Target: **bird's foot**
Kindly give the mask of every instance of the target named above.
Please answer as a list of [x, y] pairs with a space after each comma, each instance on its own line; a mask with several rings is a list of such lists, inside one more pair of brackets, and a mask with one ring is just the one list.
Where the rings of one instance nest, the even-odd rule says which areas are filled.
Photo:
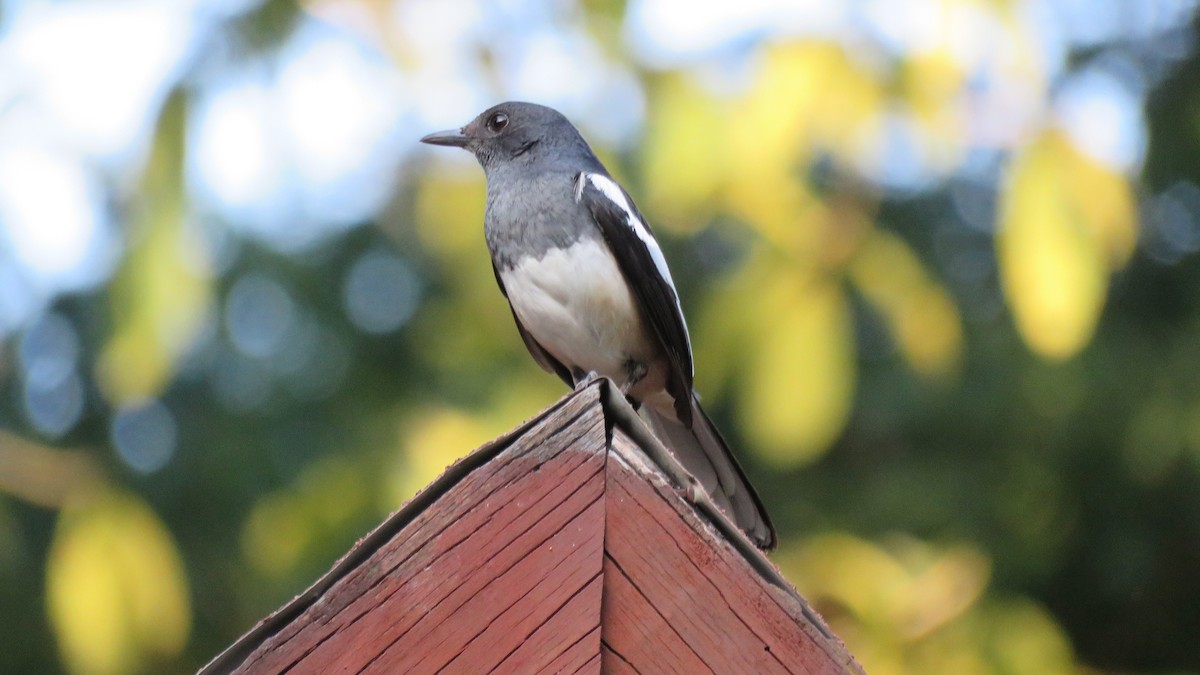
[[645, 377], [648, 372], [647, 367], [641, 362], [630, 359], [624, 365], [627, 377], [624, 384], [620, 387], [622, 394], [629, 398], [630, 391]]
[[574, 390], [577, 391], [584, 388], [592, 383], [600, 377], [599, 373], [593, 369], [585, 373], [578, 371], [573, 374], [575, 381]]

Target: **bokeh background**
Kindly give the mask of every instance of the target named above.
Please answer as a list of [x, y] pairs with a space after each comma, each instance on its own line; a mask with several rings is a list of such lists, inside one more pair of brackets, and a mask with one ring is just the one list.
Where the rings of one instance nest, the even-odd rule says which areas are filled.
[[483, 175], [467, 153], [419, 146], [422, 133], [463, 124], [492, 102], [516, 98], [551, 104], [575, 120], [654, 225], [678, 280], [697, 350], [697, 384], [781, 527], [777, 561], [872, 674], [1200, 672], [1200, 87], [1196, 0], [742, 0], [738, 2], [561, 0], [9, 0], [0, 5], [0, 673], [190, 672], [329, 567], [338, 555], [458, 456], [531, 416], [565, 392], [526, 355], [490, 271], [482, 236]]

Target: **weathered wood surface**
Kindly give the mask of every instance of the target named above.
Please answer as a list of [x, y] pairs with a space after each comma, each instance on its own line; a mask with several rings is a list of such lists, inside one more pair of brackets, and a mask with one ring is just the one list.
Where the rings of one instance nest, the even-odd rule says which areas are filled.
[[608, 464], [605, 500], [608, 506], [605, 537], [603, 635], [606, 646], [639, 672], [659, 672], [665, 663], [676, 663], [680, 672], [759, 673], [853, 673], [856, 667], [839, 642], [805, 616], [803, 600], [789, 587], [783, 589], [763, 580], [747, 564], [744, 556], [708, 525], [646, 459], [638, 447], [618, 429], [614, 436]]
[[790, 586], [768, 572], [774, 569], [748, 542], [683, 499], [659, 466], [661, 452], [643, 452], [649, 441], [633, 412], [601, 382], [565, 398], [537, 419], [466, 458], [366, 538], [312, 588], [263, 622], [210, 664], [204, 672], [273, 673], [485, 673], [622, 673], [857, 673], [859, 667]]

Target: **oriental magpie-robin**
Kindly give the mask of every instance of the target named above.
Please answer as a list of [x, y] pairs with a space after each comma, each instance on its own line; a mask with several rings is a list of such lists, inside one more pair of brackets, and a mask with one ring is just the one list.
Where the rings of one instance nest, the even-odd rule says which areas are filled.
[[690, 340], [675, 287], [661, 249], [629, 195], [612, 178], [574, 126], [558, 111], [532, 103], [508, 102], [491, 107], [461, 129], [434, 133], [421, 138], [424, 143], [465, 148], [473, 153], [485, 171], [487, 187], [485, 235], [497, 281], [508, 300], [521, 337], [537, 363], [574, 387], [598, 375], [611, 378], [636, 405], [665, 445], [704, 488], [718, 506], [761, 548], [773, 548], [776, 535], [761, 501], [693, 391], [693, 367]]

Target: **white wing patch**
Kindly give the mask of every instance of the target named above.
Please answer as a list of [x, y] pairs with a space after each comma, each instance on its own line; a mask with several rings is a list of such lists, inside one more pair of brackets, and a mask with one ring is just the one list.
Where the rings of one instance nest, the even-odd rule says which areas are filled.
[[[664, 256], [657, 242], [646, 227], [635, 214], [619, 185], [605, 175], [590, 173], [584, 177], [606, 197], [620, 208], [626, 215], [626, 223], [646, 246], [657, 269], [658, 274], [666, 281], [672, 292], [690, 352], [690, 337], [683, 314], [678, 294]], [[580, 180], [576, 189], [576, 201], [580, 198], [584, 180]]]

